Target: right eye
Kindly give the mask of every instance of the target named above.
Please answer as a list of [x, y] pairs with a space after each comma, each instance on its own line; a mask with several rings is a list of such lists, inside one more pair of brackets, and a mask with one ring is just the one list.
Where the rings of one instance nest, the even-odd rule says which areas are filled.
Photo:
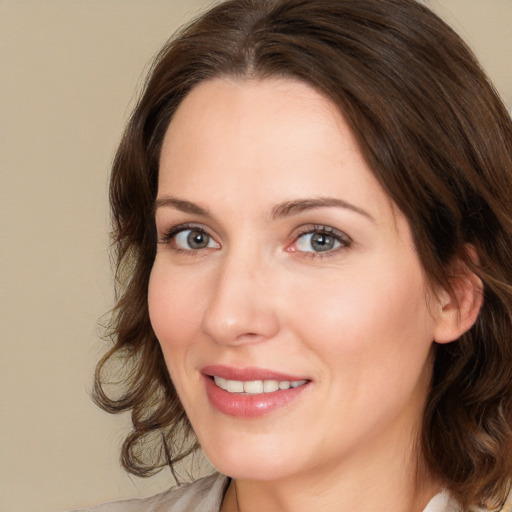
[[183, 250], [197, 250], [209, 248], [218, 248], [219, 246], [207, 232], [196, 228], [194, 229], [184, 229], [175, 234], [172, 239], [176, 248]]
[[178, 252], [185, 252], [192, 253], [207, 249], [219, 249], [220, 245], [208, 234], [206, 230], [199, 226], [194, 226], [180, 225], [172, 228], [168, 231], [160, 238], [159, 243], [169, 245], [171, 250]]

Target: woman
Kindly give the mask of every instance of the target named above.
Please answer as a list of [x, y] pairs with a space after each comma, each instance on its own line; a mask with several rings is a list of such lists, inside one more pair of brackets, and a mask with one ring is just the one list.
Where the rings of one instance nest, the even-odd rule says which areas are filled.
[[[367, 510], [444, 512], [505, 507], [512, 471], [512, 124], [505, 109], [472, 55], [457, 35], [425, 7], [412, 0], [235, 0], [221, 3], [184, 30], [160, 52], [116, 155], [110, 187], [120, 288], [111, 330], [116, 343], [96, 369], [95, 399], [108, 412], [132, 411], [134, 429], [123, 445], [122, 463], [133, 474], [146, 475], [176, 463], [200, 447], [220, 473], [150, 499], [107, 505], [94, 510], [237, 511]], [[107, 391], [107, 374], [122, 385], [122, 394]]]

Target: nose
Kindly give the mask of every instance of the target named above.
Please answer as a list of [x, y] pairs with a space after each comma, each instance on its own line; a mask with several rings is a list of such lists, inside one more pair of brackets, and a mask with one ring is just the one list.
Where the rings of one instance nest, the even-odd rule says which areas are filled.
[[233, 346], [249, 343], [256, 343], [275, 337], [280, 328], [278, 314], [273, 304], [272, 272], [260, 262], [254, 260], [257, 258], [234, 254], [225, 258], [223, 262], [216, 268], [212, 290], [203, 315], [202, 326], [203, 331], [217, 343]]

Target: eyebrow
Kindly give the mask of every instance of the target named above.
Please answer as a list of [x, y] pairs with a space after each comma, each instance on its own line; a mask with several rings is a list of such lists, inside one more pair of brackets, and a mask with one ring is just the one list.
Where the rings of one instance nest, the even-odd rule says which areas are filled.
[[316, 198], [310, 198], [287, 201], [274, 206], [271, 213], [271, 218], [276, 219], [297, 214], [309, 210], [328, 207], [334, 207], [347, 209], [359, 214], [375, 222], [375, 220], [369, 212], [339, 198], [325, 197], [320, 197]]
[[[274, 206], [271, 211], [270, 219], [274, 220], [298, 214], [310, 210], [328, 207], [334, 207], [348, 209], [365, 217], [374, 222], [374, 218], [369, 212], [339, 198], [325, 197], [320, 197], [316, 198], [306, 198], [282, 202]], [[185, 200], [179, 199], [172, 196], [166, 195], [156, 199], [155, 204], [155, 210], [162, 207], [171, 207], [183, 212], [198, 215], [205, 217], [212, 217], [208, 209], [202, 207], [195, 203]]]
[[156, 199], [155, 204], [155, 212], [158, 208], [165, 207], [170, 207], [174, 208], [183, 212], [202, 216], [207, 217], [211, 217], [211, 216], [208, 210], [200, 206], [195, 203], [188, 201], [179, 199], [175, 197], [166, 195]]

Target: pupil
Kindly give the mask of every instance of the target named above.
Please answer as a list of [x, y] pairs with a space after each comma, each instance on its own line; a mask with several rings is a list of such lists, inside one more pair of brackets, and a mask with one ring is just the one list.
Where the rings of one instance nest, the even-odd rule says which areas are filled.
[[186, 239], [188, 243], [191, 248], [198, 249], [206, 247], [208, 243], [207, 235], [201, 232], [197, 231], [191, 231]]
[[311, 245], [315, 251], [326, 251], [332, 249], [334, 246], [334, 239], [330, 236], [323, 233], [314, 233], [311, 239]]

